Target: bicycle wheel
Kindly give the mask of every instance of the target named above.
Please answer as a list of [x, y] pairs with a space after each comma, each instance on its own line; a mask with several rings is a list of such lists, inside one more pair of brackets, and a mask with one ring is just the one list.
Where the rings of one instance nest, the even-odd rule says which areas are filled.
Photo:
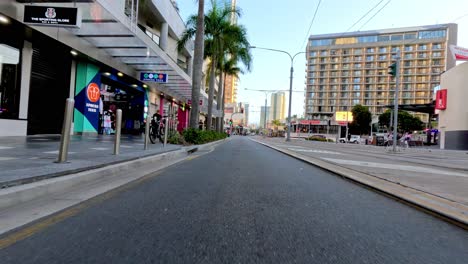
[[158, 136], [161, 143], [164, 143], [164, 134], [165, 136], [164, 131], [165, 133], [164, 127], [160, 127], [159, 130], [159, 136]]
[[156, 143], [156, 139], [157, 137], [156, 132], [153, 127], [152, 125], [150, 128], [149, 134], [149, 138], [152, 144], [155, 144]]

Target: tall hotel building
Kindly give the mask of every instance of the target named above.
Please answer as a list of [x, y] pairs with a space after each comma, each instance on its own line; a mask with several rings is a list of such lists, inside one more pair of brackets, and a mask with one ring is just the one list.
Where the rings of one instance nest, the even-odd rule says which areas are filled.
[[401, 51], [399, 99], [400, 104], [424, 104], [432, 102], [433, 88], [439, 85], [441, 73], [455, 66], [455, 61], [448, 51], [449, 44], [457, 44], [457, 24], [444, 24], [438, 25], [342, 33], [317, 35], [310, 36], [307, 47], [307, 78], [306, 82], [305, 115], [306, 119], [328, 119], [337, 111], [350, 111], [355, 104], [367, 105], [374, 116], [383, 113], [388, 105], [393, 104], [395, 88], [395, 78], [388, 75], [388, 68], [395, 60], [397, 49]]

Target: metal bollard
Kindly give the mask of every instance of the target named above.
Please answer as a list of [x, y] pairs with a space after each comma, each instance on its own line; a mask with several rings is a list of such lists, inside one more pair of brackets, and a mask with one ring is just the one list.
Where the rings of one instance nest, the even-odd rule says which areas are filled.
[[165, 120], [165, 129], [164, 142], [163, 146], [165, 147], [167, 143], [168, 129], [168, 116]]
[[61, 139], [58, 158], [57, 163], [63, 163], [67, 161], [69, 143], [70, 139], [71, 125], [73, 115], [74, 105], [74, 99], [69, 98], [65, 100], [67, 101], [66, 102], [64, 120], [63, 122]]
[[116, 155], [119, 155], [120, 144], [121, 130], [122, 115], [122, 111], [121, 109], [117, 109], [116, 114], [116, 127], [115, 136], [114, 153], [112, 154]]
[[149, 115], [147, 115], [145, 127], [145, 133], [144, 146], [144, 150], [147, 150], [148, 148], [149, 140], [149, 136], [151, 135], [149, 135], [151, 120], [151, 116]]

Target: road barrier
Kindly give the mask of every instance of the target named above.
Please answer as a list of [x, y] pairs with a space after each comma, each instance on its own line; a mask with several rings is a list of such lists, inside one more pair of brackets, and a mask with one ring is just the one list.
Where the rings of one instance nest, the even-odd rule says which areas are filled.
[[65, 100], [67, 101], [66, 102], [64, 120], [62, 128], [61, 140], [60, 145], [58, 158], [57, 163], [63, 163], [67, 161], [69, 144], [70, 140], [71, 126], [71, 121], [73, 116], [74, 104], [74, 99], [69, 98]]

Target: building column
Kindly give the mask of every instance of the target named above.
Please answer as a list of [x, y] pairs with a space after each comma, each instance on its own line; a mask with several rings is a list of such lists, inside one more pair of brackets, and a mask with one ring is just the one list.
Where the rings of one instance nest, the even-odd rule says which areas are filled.
[[21, 58], [21, 84], [19, 112], [19, 119], [27, 119], [28, 115], [29, 94], [30, 88], [31, 70], [33, 50], [32, 47], [32, 43], [24, 40], [24, 45], [22, 51]]
[[186, 57], [187, 67], [187, 74], [191, 77], [192, 77], [193, 67], [193, 57], [188, 56]]
[[167, 47], [168, 37], [168, 23], [164, 22], [163, 22], [161, 26], [161, 31], [160, 29], [161, 34], [160, 37], [159, 45], [163, 51], [166, 51]]

